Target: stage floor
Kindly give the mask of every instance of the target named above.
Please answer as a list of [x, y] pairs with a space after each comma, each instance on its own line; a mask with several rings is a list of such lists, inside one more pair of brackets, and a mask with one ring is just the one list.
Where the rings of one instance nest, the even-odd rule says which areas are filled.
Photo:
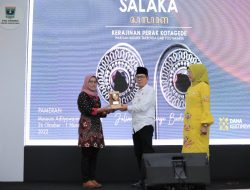
[[[52, 182], [0, 182], [0, 190], [80, 190], [84, 189], [81, 185], [80, 183], [72, 183]], [[214, 182], [209, 185], [206, 186], [206, 190], [227, 190], [232, 189], [236, 190], [242, 189], [247, 190], [245, 189], [250, 189], [250, 181], [221, 181], [219, 182]], [[138, 190], [138, 188], [136, 188], [132, 187], [129, 183], [103, 183], [103, 187], [99, 189], [102, 190]]]

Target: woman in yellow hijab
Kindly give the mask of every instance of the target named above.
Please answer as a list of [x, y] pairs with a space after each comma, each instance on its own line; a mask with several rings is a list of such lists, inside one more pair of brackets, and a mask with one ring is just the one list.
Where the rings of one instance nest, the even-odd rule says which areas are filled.
[[206, 153], [209, 157], [209, 137], [210, 127], [214, 120], [212, 115], [210, 111], [210, 89], [208, 75], [207, 70], [204, 64], [191, 64], [188, 69], [188, 75], [192, 85], [188, 89], [186, 95], [186, 109], [184, 115], [183, 143], [182, 149], [182, 153]]

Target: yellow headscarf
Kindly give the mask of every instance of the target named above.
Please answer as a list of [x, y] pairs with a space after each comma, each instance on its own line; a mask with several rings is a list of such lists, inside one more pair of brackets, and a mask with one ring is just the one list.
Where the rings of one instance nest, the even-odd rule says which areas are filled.
[[192, 72], [193, 79], [192, 83], [192, 86], [194, 86], [199, 83], [202, 82], [204, 82], [208, 84], [209, 85], [208, 73], [205, 65], [203, 64], [193, 64], [189, 66], [188, 69], [189, 70]]

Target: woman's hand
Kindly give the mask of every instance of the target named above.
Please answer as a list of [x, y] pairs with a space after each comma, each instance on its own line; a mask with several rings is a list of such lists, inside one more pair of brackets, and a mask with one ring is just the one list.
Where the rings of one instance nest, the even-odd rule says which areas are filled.
[[203, 135], [207, 135], [209, 125], [208, 127], [208, 124], [202, 124], [202, 126], [200, 130], [200, 134]]
[[97, 111], [99, 114], [107, 114], [108, 112], [108, 108], [106, 107], [101, 107], [103, 108], [98, 108]]
[[112, 113], [116, 110], [111, 109], [109, 105], [105, 106], [101, 108], [98, 108], [98, 113], [105, 115], [111, 113]]

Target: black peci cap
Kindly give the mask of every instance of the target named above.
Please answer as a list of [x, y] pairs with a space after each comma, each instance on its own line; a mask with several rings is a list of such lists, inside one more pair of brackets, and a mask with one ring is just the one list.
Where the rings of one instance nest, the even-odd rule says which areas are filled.
[[146, 74], [144, 75], [148, 76], [148, 72], [147, 68], [143, 67], [137, 67], [136, 75], [139, 74]]

